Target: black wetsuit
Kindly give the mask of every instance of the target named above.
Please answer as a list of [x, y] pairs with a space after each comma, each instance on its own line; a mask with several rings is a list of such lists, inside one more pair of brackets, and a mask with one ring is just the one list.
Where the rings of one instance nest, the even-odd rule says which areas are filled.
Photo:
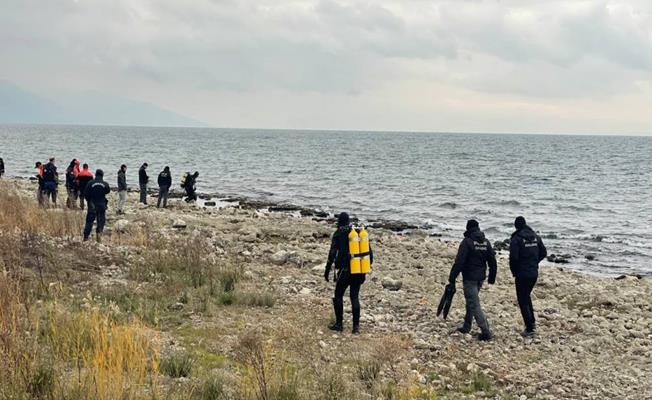
[[[350, 274], [349, 234], [352, 228], [348, 225], [337, 229], [333, 236], [326, 266], [326, 276], [330, 273], [331, 268], [334, 263], [336, 271], [336, 285], [333, 300], [336, 322], [341, 325], [343, 321], [343, 297], [347, 288], [350, 287], [350, 298], [352, 307], [353, 321], [353, 326], [358, 327], [360, 318], [360, 311], [359, 294], [361, 286], [365, 281], [366, 274]], [[373, 265], [373, 252], [370, 247], [370, 261]]]
[[186, 179], [184, 187], [186, 191], [187, 197], [184, 201], [189, 202], [197, 200], [196, 190], [195, 186], [196, 182], [196, 178], [193, 173], [193, 175], [188, 175]]

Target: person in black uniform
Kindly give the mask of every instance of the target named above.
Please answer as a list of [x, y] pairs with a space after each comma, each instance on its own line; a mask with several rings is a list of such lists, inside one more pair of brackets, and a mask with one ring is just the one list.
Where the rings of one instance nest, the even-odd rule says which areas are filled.
[[[339, 214], [337, 223], [338, 227], [333, 236], [324, 275], [325, 281], [329, 281], [330, 273], [332, 266], [335, 265], [335, 279], [336, 283], [333, 300], [336, 322], [328, 328], [339, 332], [343, 331], [343, 295], [348, 287], [352, 308], [353, 323], [352, 334], [359, 334], [360, 309], [359, 296], [360, 289], [365, 280], [365, 274], [351, 274], [350, 269], [349, 234], [351, 232], [350, 219], [347, 213], [343, 212]], [[370, 247], [370, 261], [373, 265], [373, 252]]]
[[514, 223], [516, 230], [511, 236], [509, 262], [511, 272], [515, 279], [515, 285], [518, 302], [525, 326], [525, 330], [521, 333], [525, 337], [533, 336], [535, 332], [535, 317], [531, 297], [531, 293], [538, 279], [538, 265], [547, 255], [547, 251], [540, 237], [528, 226], [524, 217], [520, 216], [516, 218]]
[[147, 186], [149, 182], [149, 177], [147, 173], [148, 163], [143, 163], [139, 170], [139, 179], [140, 199], [140, 203], [147, 205]]
[[458, 275], [462, 272], [464, 294], [466, 305], [466, 312], [463, 325], [456, 330], [462, 333], [470, 333], [474, 318], [482, 331], [477, 339], [486, 341], [491, 340], [492, 336], [487, 319], [482, 309], [479, 297], [480, 290], [486, 277], [487, 265], [489, 266], [488, 284], [494, 284], [496, 279], [497, 265], [493, 248], [479, 227], [479, 223], [475, 220], [468, 220], [465, 229], [464, 238], [460, 244], [457, 255], [449, 276], [449, 283], [454, 285]]
[[83, 233], [84, 242], [88, 240], [95, 220], [97, 219], [96, 238], [98, 242], [100, 242], [105, 223], [107, 206], [107, 202], [106, 195], [110, 193], [110, 187], [103, 179], [103, 171], [98, 169], [95, 175], [95, 179], [91, 180], [86, 186], [84, 192], [84, 196], [88, 204], [88, 209], [85, 227]]
[[163, 171], [161, 171], [158, 177], [159, 193], [157, 203], [157, 208], [160, 208], [162, 202], [163, 204], [163, 208], [167, 208], [167, 202], [170, 188], [172, 184], [172, 179], [169, 166], [165, 166]]

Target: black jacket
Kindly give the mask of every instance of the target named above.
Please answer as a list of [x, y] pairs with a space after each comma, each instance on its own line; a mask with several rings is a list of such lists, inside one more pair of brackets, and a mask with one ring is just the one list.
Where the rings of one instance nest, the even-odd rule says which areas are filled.
[[71, 189], [77, 188], [75, 182], [76, 178], [74, 174], [74, 167], [68, 167], [66, 171], [66, 188]]
[[[327, 262], [326, 269], [329, 271], [334, 263], [336, 269], [343, 269], [350, 270], [350, 263], [349, 240], [348, 236], [352, 228], [349, 226], [345, 226], [337, 229], [333, 235]], [[370, 261], [373, 265], [373, 251], [370, 244]]]
[[511, 237], [509, 262], [512, 275], [516, 277], [536, 277], [538, 274], [538, 263], [547, 256], [547, 251], [541, 239], [529, 226], [525, 227], [513, 233]]
[[159, 187], [163, 187], [165, 186], [169, 187], [172, 185], [172, 181], [171, 174], [168, 172], [162, 171], [158, 176], [158, 183]]
[[188, 175], [185, 182], [184, 187], [188, 192], [195, 192], [196, 178], [194, 175], [190, 174], [191, 175]]
[[139, 170], [139, 184], [147, 184], [149, 180], [149, 176], [147, 174], [146, 170], [144, 166], [141, 166]]
[[108, 184], [101, 177], [92, 180], [87, 184], [84, 193], [84, 195], [87, 201], [94, 206], [100, 208], [106, 208], [107, 204], [107, 200], [105, 196], [110, 193], [110, 188]]
[[57, 168], [53, 163], [49, 162], [44, 166], [43, 181], [45, 183], [49, 182], [53, 182], [58, 185], [58, 175]]
[[117, 179], [118, 191], [124, 191], [128, 190], [127, 184], [126, 181], [126, 173], [121, 169], [120, 168], [117, 175]]
[[460, 244], [457, 255], [449, 276], [449, 282], [454, 282], [461, 271], [464, 281], [484, 281], [487, 277], [486, 273], [487, 265], [489, 266], [489, 283], [494, 283], [496, 278], [497, 270], [497, 265], [495, 257], [495, 253], [489, 241], [485, 237], [484, 233], [477, 228], [473, 228], [463, 234], [465, 237]]

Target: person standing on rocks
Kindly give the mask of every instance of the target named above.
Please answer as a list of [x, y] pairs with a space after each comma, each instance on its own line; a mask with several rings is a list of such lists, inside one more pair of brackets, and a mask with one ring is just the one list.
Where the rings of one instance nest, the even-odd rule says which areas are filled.
[[38, 187], [37, 185], [36, 195], [39, 206], [43, 206], [44, 202], [44, 190], [43, 186], [44, 182], [43, 183], [44, 168], [43, 164], [38, 160], [35, 164], [36, 173], [35, 178], [36, 176]]
[[[327, 262], [325, 269], [324, 278], [328, 282], [332, 265], [335, 264], [335, 281], [336, 283], [333, 300], [334, 311], [336, 319], [335, 323], [329, 326], [330, 330], [341, 332], [343, 331], [343, 315], [344, 311], [343, 296], [348, 286], [351, 301], [353, 322], [352, 333], [359, 334], [360, 309], [359, 294], [362, 284], [365, 282], [366, 274], [351, 274], [350, 265], [351, 256], [349, 250], [349, 234], [353, 228], [350, 225], [350, 219], [347, 213], [343, 212], [338, 215], [337, 229], [333, 235]], [[373, 264], [373, 251], [369, 248], [370, 263]]]
[[449, 275], [449, 283], [454, 286], [458, 275], [461, 273], [463, 278], [463, 289], [466, 305], [466, 312], [463, 325], [456, 330], [465, 334], [471, 331], [473, 318], [481, 330], [478, 340], [489, 341], [493, 336], [490, 330], [488, 321], [482, 309], [479, 297], [480, 290], [487, 276], [486, 271], [489, 265], [489, 271], [488, 284], [494, 284], [496, 279], [497, 265], [494, 251], [489, 241], [479, 227], [479, 223], [475, 220], [468, 220], [466, 226], [464, 238], [460, 244], [456, 258]]
[[76, 185], [76, 179], [80, 171], [79, 168], [79, 162], [77, 159], [73, 159], [70, 163], [66, 170], [65, 178], [66, 178], [65, 184], [67, 192], [67, 196], [66, 205], [69, 208], [74, 208], [76, 204], [79, 193], [78, 189]]
[[105, 196], [110, 193], [110, 187], [103, 179], [103, 171], [98, 169], [95, 175], [95, 179], [91, 180], [85, 187], [84, 196], [88, 203], [88, 209], [85, 227], [83, 233], [83, 240], [88, 241], [94, 223], [97, 219], [96, 235], [97, 243], [101, 242], [101, 237], [105, 223], [107, 206], [108, 202]]
[[93, 180], [93, 174], [90, 172], [88, 164], [84, 163], [81, 170], [78, 175], [76, 181], [77, 187], [80, 194], [79, 197], [81, 210], [84, 210], [85, 198], [84, 194], [88, 183]]
[[148, 163], [143, 163], [139, 170], [139, 178], [140, 200], [141, 203], [147, 205], [147, 185], [149, 181], [149, 177], [146, 170], [148, 167]]
[[117, 174], [118, 197], [117, 210], [117, 214], [124, 214], [124, 208], [127, 198], [128, 189], [127, 185], [126, 176], [127, 166], [124, 164], [122, 164]]
[[158, 176], [159, 191], [157, 203], [157, 208], [160, 208], [162, 202], [163, 204], [163, 208], [166, 208], [170, 188], [172, 184], [172, 180], [169, 166], [165, 166], [163, 172], [162, 170]]
[[516, 230], [511, 236], [509, 261], [510, 269], [515, 280], [516, 295], [525, 326], [525, 330], [521, 333], [525, 337], [529, 337], [535, 335], [535, 317], [531, 297], [531, 293], [538, 279], [538, 264], [547, 256], [547, 251], [540, 237], [528, 226], [524, 217], [520, 216], [515, 219], [514, 225]]
[[0, 178], [2, 178], [4, 176], [5, 172], [5, 167], [4, 162], [2, 158], [0, 158]]
[[196, 181], [199, 175], [199, 174], [196, 170], [192, 175], [188, 175], [184, 183], [184, 188], [188, 197], [184, 200], [187, 202], [197, 201], [196, 188]]
[[55, 158], [51, 157], [48, 162], [43, 168], [43, 188], [45, 199], [50, 200], [55, 207], [56, 207], [58, 187], [59, 182], [57, 168], [55, 164]]

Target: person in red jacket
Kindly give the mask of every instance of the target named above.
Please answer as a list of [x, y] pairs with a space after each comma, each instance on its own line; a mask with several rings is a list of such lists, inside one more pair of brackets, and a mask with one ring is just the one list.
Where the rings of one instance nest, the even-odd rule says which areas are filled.
[[[77, 186], [77, 191], [82, 194], [85, 193], [85, 189], [87, 184], [93, 179], [93, 174], [89, 170], [88, 164], [83, 164], [83, 169], [79, 173], [76, 180]], [[85, 199], [83, 195], [79, 196], [80, 203], [80, 207], [83, 211]]]

